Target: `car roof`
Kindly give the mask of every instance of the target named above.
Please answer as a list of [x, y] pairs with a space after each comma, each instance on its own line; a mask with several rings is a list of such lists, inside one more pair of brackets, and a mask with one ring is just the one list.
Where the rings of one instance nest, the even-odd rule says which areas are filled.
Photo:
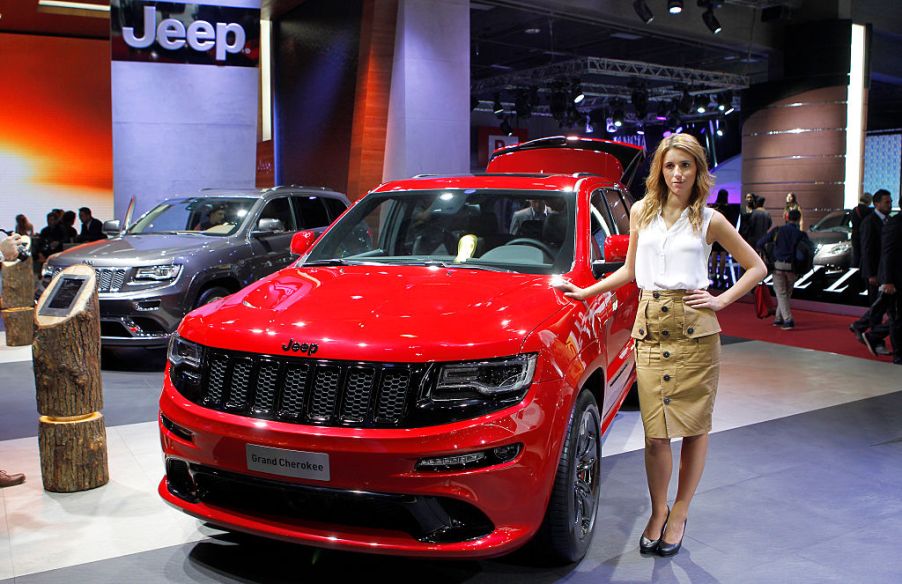
[[380, 185], [371, 192], [378, 193], [408, 190], [470, 189], [544, 190], [551, 191], [562, 191], [575, 190], [580, 180], [593, 179], [593, 184], [601, 183], [601, 186], [617, 186], [617, 183], [599, 176], [585, 173], [571, 174], [487, 173], [483, 174], [451, 175], [420, 175], [407, 179], [391, 181]]
[[182, 200], [202, 197], [207, 198], [259, 198], [270, 197], [282, 194], [300, 194], [321, 196], [327, 198], [333, 198], [348, 201], [345, 195], [322, 186], [289, 185], [258, 189], [248, 188], [222, 188], [214, 187], [201, 189], [199, 193], [187, 194], [177, 194], [170, 198]]

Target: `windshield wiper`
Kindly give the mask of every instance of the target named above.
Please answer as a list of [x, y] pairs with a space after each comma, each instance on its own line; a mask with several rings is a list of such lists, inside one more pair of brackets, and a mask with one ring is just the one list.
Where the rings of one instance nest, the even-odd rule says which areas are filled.
[[343, 259], [337, 258], [332, 258], [328, 259], [324, 259], [304, 262], [301, 266], [305, 267], [316, 266], [340, 266], [349, 265], [349, 262]]
[[427, 260], [420, 264], [429, 267], [453, 268], [470, 269], [501, 272], [513, 272], [513, 270], [506, 269], [494, 266], [468, 263], [449, 263], [438, 260]]

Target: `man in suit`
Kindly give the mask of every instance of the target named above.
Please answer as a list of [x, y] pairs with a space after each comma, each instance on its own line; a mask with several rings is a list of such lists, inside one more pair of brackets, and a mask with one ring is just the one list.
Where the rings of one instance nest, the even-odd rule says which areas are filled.
[[880, 325], [886, 312], [886, 304], [879, 295], [878, 270], [880, 265], [882, 230], [892, 208], [892, 197], [888, 190], [881, 189], [873, 194], [874, 211], [862, 220], [860, 227], [860, 268], [862, 277], [867, 283], [870, 309], [849, 327], [874, 355], [885, 355], [889, 354], [880, 335], [865, 335], [866, 331]]
[[76, 239], [77, 243], [89, 242], [107, 238], [102, 232], [102, 223], [97, 219], [92, 216], [91, 208], [83, 207], [79, 209], [79, 218], [82, 224], [80, 233]]
[[900, 291], [902, 287], [902, 214], [887, 219], [882, 231], [881, 246], [881, 255], [878, 273], [879, 289], [882, 296], [885, 300], [886, 312], [889, 317], [888, 325], [880, 324], [864, 335], [867, 343], [873, 345], [882, 345], [887, 335], [890, 339], [893, 347], [893, 363], [902, 365], [902, 301]]
[[517, 236], [524, 221], [544, 221], [547, 215], [546, 208], [546, 202], [541, 199], [532, 199], [528, 201], [529, 206], [514, 213], [512, 219], [509, 230], [510, 234]]
[[866, 192], [859, 198], [859, 204], [851, 211], [851, 236], [852, 252], [851, 267], [858, 267], [860, 264], [860, 228], [861, 222], [874, 210], [871, 206], [872, 200], [872, 195]]

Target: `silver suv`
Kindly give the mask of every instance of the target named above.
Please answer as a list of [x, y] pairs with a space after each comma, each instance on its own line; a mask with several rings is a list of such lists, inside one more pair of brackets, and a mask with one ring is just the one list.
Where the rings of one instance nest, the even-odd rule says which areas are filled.
[[98, 277], [102, 342], [104, 346], [164, 346], [184, 315], [195, 308], [234, 292], [256, 280], [286, 266], [292, 259], [289, 248], [292, 235], [302, 229], [322, 230], [347, 208], [349, 201], [344, 195], [319, 187], [291, 187], [258, 190], [203, 190], [200, 195], [168, 199], [147, 212], [117, 237], [81, 245], [51, 256], [41, 272], [45, 285], [60, 270], [71, 265], [84, 263], [94, 267]]

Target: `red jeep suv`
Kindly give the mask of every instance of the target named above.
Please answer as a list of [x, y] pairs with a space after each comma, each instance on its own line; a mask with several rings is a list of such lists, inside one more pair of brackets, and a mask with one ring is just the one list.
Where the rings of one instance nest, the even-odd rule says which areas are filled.
[[361, 199], [315, 241], [313, 232], [297, 233], [291, 249], [301, 257], [295, 264], [186, 316], [172, 340], [160, 405], [160, 428], [166, 471], [158, 492], [174, 507], [224, 528], [316, 546], [377, 553], [452, 558], [490, 557], [508, 553], [536, 536], [556, 558], [574, 562], [584, 556], [593, 534], [600, 482], [601, 437], [636, 379], [630, 331], [639, 293], [633, 284], [586, 302], [572, 302], [550, 284], [562, 277], [584, 286], [621, 266], [627, 252], [630, 196], [624, 185], [645, 156], [641, 148], [608, 141], [560, 137], [537, 140], [495, 151], [486, 175], [424, 176], [384, 183]]

